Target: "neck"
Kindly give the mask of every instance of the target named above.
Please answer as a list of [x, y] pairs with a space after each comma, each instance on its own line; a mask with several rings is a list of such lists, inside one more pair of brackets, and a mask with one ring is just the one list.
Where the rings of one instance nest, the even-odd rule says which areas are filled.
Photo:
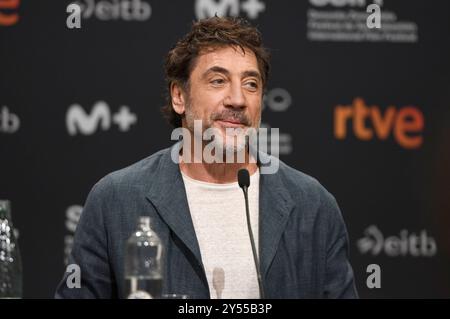
[[[205, 182], [221, 184], [228, 183], [232, 183], [237, 181], [237, 175], [239, 170], [244, 168], [248, 170], [250, 175], [256, 172], [258, 167], [254, 160], [250, 160], [250, 154], [246, 150], [245, 157], [245, 161], [242, 163], [221, 163], [207, 163], [203, 161], [196, 163], [192, 160], [191, 162], [187, 163], [183, 161], [183, 156], [180, 156], [180, 170], [186, 175], [194, 179]], [[193, 154], [190, 159], [194, 159]]]

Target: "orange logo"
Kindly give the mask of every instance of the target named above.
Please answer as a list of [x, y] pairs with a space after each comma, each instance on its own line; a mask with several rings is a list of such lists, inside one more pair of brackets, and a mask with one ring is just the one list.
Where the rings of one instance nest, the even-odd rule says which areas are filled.
[[0, 26], [9, 26], [13, 25], [17, 23], [19, 19], [19, 15], [16, 13], [10, 11], [13, 10], [18, 9], [20, 0], [0, 0], [0, 10], [2, 9], [6, 9], [9, 11], [3, 12], [0, 11]]
[[417, 149], [422, 145], [423, 141], [422, 133], [424, 128], [424, 117], [421, 111], [417, 107], [411, 106], [407, 106], [397, 110], [395, 106], [388, 106], [383, 115], [379, 106], [367, 106], [362, 98], [355, 98], [352, 105], [337, 105], [334, 112], [334, 134], [337, 139], [345, 139], [347, 135], [347, 123], [352, 120], [352, 127], [355, 135], [358, 139], [366, 141], [374, 138], [374, 135], [381, 140], [386, 140], [391, 133], [399, 145], [407, 149]]

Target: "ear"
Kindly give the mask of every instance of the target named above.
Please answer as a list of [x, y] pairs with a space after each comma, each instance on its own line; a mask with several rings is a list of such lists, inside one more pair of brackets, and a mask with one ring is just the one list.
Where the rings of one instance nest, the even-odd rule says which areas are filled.
[[171, 86], [170, 90], [173, 108], [175, 112], [181, 115], [185, 112], [186, 103], [183, 89], [180, 85], [176, 83], [172, 83]]

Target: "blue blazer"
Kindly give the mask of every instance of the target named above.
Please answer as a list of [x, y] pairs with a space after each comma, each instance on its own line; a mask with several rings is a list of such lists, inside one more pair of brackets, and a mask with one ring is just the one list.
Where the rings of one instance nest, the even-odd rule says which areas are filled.
[[[124, 251], [126, 241], [136, 228], [138, 217], [144, 215], [150, 216], [153, 228], [159, 235], [165, 248], [163, 293], [187, 294], [192, 298], [211, 298], [200, 252], [189, 210], [184, 184], [178, 165], [171, 160], [171, 148], [158, 152], [135, 164], [106, 176], [93, 187], [87, 198], [75, 235], [69, 263], [79, 265], [81, 272], [81, 288], [68, 288], [67, 279], [71, 280], [71, 272], [66, 273], [56, 291], [55, 298], [125, 298], [124, 265]], [[334, 197], [313, 178], [294, 169], [273, 157], [270, 159], [279, 161], [279, 170], [274, 174], [260, 175], [259, 252], [262, 277], [266, 298], [357, 298], [352, 268], [348, 259], [348, 236], [342, 216]]]

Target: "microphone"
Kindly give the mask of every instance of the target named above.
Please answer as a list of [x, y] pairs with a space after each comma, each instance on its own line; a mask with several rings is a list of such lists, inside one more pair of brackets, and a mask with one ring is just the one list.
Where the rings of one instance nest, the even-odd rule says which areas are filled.
[[250, 219], [248, 199], [248, 188], [250, 185], [250, 178], [249, 173], [247, 169], [240, 169], [238, 172], [238, 184], [242, 189], [244, 194], [246, 211], [246, 216], [249, 235], [253, 254], [254, 261], [256, 269], [259, 288], [260, 295], [261, 299], [265, 299], [264, 294], [264, 290], [260, 271], [260, 267], [255, 245]]

